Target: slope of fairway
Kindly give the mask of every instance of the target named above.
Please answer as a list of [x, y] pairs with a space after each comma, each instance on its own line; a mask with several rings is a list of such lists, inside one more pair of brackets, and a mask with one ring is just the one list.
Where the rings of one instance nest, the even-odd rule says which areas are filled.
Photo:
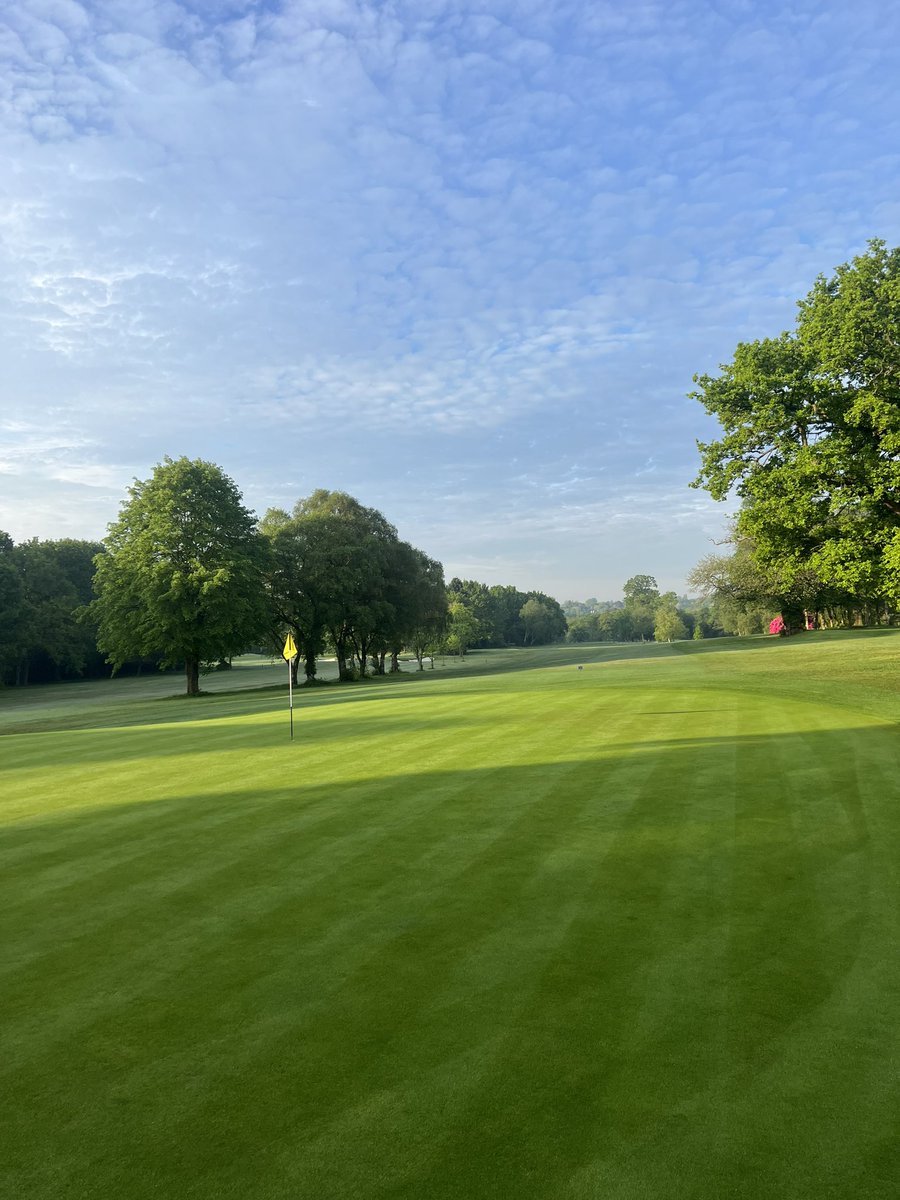
[[0, 698], [0, 1037], [0, 1191], [29, 1200], [198, 1197], [204, 1200], [448, 1198], [886, 1198], [897, 1194], [900, 881], [900, 635], [858, 632], [800, 639], [485, 653], [400, 679], [300, 693], [290, 743], [283, 690], [235, 685], [192, 701], [110, 683], [41, 689]]

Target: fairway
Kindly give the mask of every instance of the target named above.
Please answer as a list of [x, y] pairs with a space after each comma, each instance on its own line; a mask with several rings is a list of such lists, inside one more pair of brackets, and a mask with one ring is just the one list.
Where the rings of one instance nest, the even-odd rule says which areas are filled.
[[524, 1198], [563, 1200], [859, 1200], [896, 1197], [900, 1175], [900, 962], [900, 631], [848, 632], [779, 639], [483, 652], [421, 674], [295, 693], [294, 742], [289, 742], [283, 669], [261, 663], [214, 677], [215, 693], [178, 699], [179, 677], [49, 687], [0, 693], [0, 915], [3, 955], [0, 965], [0, 1193], [25, 1200], [326, 1200]]

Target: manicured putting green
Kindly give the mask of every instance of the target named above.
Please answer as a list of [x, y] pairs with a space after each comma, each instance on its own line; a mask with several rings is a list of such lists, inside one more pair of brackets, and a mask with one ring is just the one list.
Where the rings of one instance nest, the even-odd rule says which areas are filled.
[[[234, 686], [198, 700], [156, 699], [181, 681], [43, 689], [0, 697], [0, 760], [3, 824], [0, 845], [0, 1110], [2, 1194], [30, 1200], [201, 1198], [205, 1200], [545, 1197], [561, 1200], [895, 1197], [900, 1173], [898, 1055], [900, 1035], [900, 802], [900, 635], [858, 632], [796, 639], [482, 654], [423, 675], [299, 694], [291, 745], [283, 692]], [[282, 674], [259, 663], [251, 682], [265, 689]]]

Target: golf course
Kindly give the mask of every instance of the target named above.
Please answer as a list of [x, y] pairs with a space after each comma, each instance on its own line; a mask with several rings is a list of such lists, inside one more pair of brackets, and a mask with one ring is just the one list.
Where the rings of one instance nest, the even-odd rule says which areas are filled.
[[15, 1200], [464, 1200], [485, 1197], [560, 1200], [889, 1200], [900, 1179], [900, 630], [872, 629], [662, 644], [551, 646], [435, 659], [435, 669], [295, 691], [291, 741], [286, 665], [258, 657], [201, 678], [202, 695], [185, 698], [179, 674], [0, 690], [0, 1129], [0, 1193]]

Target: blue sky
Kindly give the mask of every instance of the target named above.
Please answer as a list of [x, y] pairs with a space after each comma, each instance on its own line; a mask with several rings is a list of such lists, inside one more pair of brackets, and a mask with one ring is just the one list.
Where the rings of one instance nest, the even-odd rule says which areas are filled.
[[145, 478], [164, 455], [211, 458], [233, 477], [257, 513], [324, 487], [346, 490], [385, 513], [403, 536], [445, 563], [446, 572], [576, 598], [617, 596], [629, 575], [646, 572], [681, 592], [687, 571], [723, 533], [728, 511], [687, 486], [697, 469], [696, 441], [714, 430], [689, 392], [692, 376], [730, 358], [736, 344], [790, 327], [797, 298], [876, 235], [895, 245], [900, 234], [900, 7], [878, 1], [579, 3], [568, 0], [256, 3], [0, 0], [0, 525], [16, 537], [101, 537], [134, 477]]

